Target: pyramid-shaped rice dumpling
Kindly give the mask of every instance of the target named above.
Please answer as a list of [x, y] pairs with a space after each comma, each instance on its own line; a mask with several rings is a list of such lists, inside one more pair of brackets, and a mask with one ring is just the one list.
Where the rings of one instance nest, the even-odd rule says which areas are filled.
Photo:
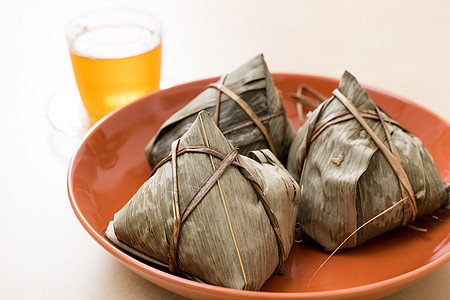
[[184, 107], [169, 118], [161, 127], [157, 133], [148, 144], [145, 151], [149, 163], [153, 167], [170, 152], [170, 146], [173, 141], [183, 135], [190, 127], [201, 110], [209, 112], [214, 118], [215, 122], [228, 140], [239, 149], [240, 154], [247, 155], [250, 151], [267, 148], [271, 150], [281, 162], [285, 162], [290, 143], [295, 133], [292, 125], [287, 117], [279, 95], [274, 85], [273, 81], [262, 54], [260, 54], [244, 64], [234, 71], [224, 76], [216, 83], [208, 86], [195, 98]]
[[[414, 221], [415, 217], [429, 213], [443, 205], [448, 200], [444, 184], [432, 159], [420, 140], [404, 129], [373, 103], [369, 96], [352, 75], [345, 71], [340, 82], [339, 88], [333, 92], [334, 96], [321, 104], [300, 129], [294, 139], [289, 152], [287, 168], [302, 188], [298, 211], [298, 221], [305, 232], [328, 251], [335, 250], [347, 237], [352, 236], [341, 248], [353, 247], [394, 228], [407, 225]], [[358, 230], [364, 223], [368, 224]]]
[[149, 178], [125, 206], [116, 214], [105, 235], [118, 246], [146, 260], [168, 267], [172, 271], [216, 285], [239, 289], [258, 290], [270, 275], [279, 270], [289, 253], [293, 242], [298, 200], [298, 185], [273, 154], [268, 149], [251, 152], [249, 157], [241, 156], [223, 135], [207, 112], [202, 111], [187, 132], [178, 140], [172, 142], [171, 153], [156, 166]]

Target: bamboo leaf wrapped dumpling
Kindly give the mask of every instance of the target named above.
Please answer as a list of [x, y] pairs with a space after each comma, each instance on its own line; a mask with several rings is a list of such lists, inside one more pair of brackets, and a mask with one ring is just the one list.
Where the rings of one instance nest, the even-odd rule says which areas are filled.
[[170, 152], [170, 146], [173, 141], [183, 135], [190, 127], [201, 110], [209, 112], [214, 118], [215, 122], [229, 141], [239, 149], [240, 154], [247, 155], [250, 151], [268, 148], [277, 156], [280, 161], [285, 162], [290, 143], [295, 133], [292, 125], [286, 115], [279, 95], [274, 85], [273, 81], [262, 54], [260, 54], [247, 62], [234, 71], [223, 77], [216, 83], [208, 86], [195, 98], [184, 107], [169, 118], [161, 127], [156, 134], [148, 144], [145, 151], [149, 163], [153, 167]]
[[447, 201], [447, 195], [444, 184], [432, 159], [420, 140], [402, 128], [391, 118], [374, 104], [367, 93], [350, 73], [345, 72], [340, 82], [339, 89], [332, 93], [335, 95], [319, 106], [300, 129], [294, 139], [289, 152], [287, 168], [300, 185], [301, 195], [298, 211], [298, 221], [305, 232], [328, 251], [334, 250], [358, 228], [385, 210], [389, 211], [373, 220], [356, 232], [341, 248], [353, 247], [396, 227], [406, 225], [414, 221], [415, 217], [434, 211]]
[[149, 178], [125, 206], [116, 214], [105, 235], [117, 245], [142, 258], [161, 265], [167, 265], [172, 272], [180, 272], [216, 285], [240, 289], [258, 290], [271, 274], [280, 268], [287, 256], [293, 243], [298, 199], [298, 185], [273, 154], [268, 150], [259, 150], [249, 154], [254, 159], [237, 154], [237, 150], [224, 137], [207, 112], [201, 112], [189, 130], [178, 140], [173, 143], [171, 153], [154, 170]]

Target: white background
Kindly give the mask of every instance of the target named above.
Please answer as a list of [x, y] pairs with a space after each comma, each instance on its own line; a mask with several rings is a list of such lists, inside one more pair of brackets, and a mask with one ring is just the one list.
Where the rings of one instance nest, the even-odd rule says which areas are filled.
[[[110, 7], [132, 7], [152, 12], [163, 21], [163, 79], [165, 86], [226, 73], [258, 53], [263, 52], [272, 72], [306, 73], [336, 77], [348, 69], [362, 82], [390, 91], [420, 104], [450, 121], [450, 1], [426, 0], [331, 1], [243, 0], [209, 1], [205, 0], [125, 1], [0, 0], [0, 277], [0, 298], [7, 299], [51, 298], [84, 299], [150, 298], [157, 299], [179, 298], [142, 279], [121, 265], [86, 233], [71, 209], [66, 190], [66, 177], [69, 160], [80, 140], [64, 136], [52, 128], [45, 117], [45, 108], [51, 95], [63, 85], [74, 83], [64, 32], [67, 21], [79, 14], [95, 9]], [[445, 299], [450, 296], [450, 264], [446, 264], [418, 283], [387, 298], [392, 299]]]

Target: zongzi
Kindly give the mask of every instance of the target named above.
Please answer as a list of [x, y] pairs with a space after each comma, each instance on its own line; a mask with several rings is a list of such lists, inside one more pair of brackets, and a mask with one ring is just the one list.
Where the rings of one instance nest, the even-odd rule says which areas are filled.
[[153, 167], [170, 152], [170, 146], [173, 141], [183, 135], [190, 127], [201, 110], [205, 110], [214, 116], [214, 120], [225, 136], [234, 146], [238, 147], [240, 154], [247, 155], [250, 151], [268, 148], [277, 156], [280, 161], [285, 162], [290, 143], [295, 133], [292, 125], [286, 116], [285, 111], [262, 54], [255, 57], [234, 71], [223, 77], [216, 83], [208, 85], [201, 93], [184, 107], [169, 118], [161, 127], [146, 147], [145, 151], [149, 164]]
[[[334, 250], [338, 247], [345, 248], [353, 247], [394, 228], [412, 223], [417, 216], [432, 212], [444, 204], [447, 198], [444, 184], [432, 159], [420, 140], [404, 129], [394, 120], [374, 104], [364, 89], [350, 73], [345, 72], [340, 82], [339, 88], [333, 92], [333, 96], [316, 108], [305, 124], [301, 127], [293, 141], [289, 152], [287, 168], [302, 188], [298, 211], [298, 221], [305, 232], [328, 251]], [[342, 246], [344, 240], [351, 236]]]
[[118, 246], [146, 260], [167, 267], [172, 271], [216, 285], [239, 289], [258, 290], [271, 274], [280, 269], [289, 252], [293, 242], [298, 198], [298, 185], [274, 155], [267, 149], [250, 152], [248, 157], [239, 155], [237, 151], [223, 135], [207, 112], [201, 111], [186, 134], [173, 142], [170, 153], [153, 170], [149, 178], [123, 208], [116, 213], [105, 235]]

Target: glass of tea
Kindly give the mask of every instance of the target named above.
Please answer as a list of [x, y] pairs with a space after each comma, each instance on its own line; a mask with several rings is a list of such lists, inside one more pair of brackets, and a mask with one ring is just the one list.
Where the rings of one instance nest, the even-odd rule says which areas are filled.
[[77, 18], [70, 22], [66, 32], [74, 74], [79, 93], [92, 125], [109, 112], [117, 108], [127, 104], [154, 90], [159, 88], [161, 69], [161, 23], [152, 15], [143, 11], [124, 9], [112, 9], [88, 13]]

